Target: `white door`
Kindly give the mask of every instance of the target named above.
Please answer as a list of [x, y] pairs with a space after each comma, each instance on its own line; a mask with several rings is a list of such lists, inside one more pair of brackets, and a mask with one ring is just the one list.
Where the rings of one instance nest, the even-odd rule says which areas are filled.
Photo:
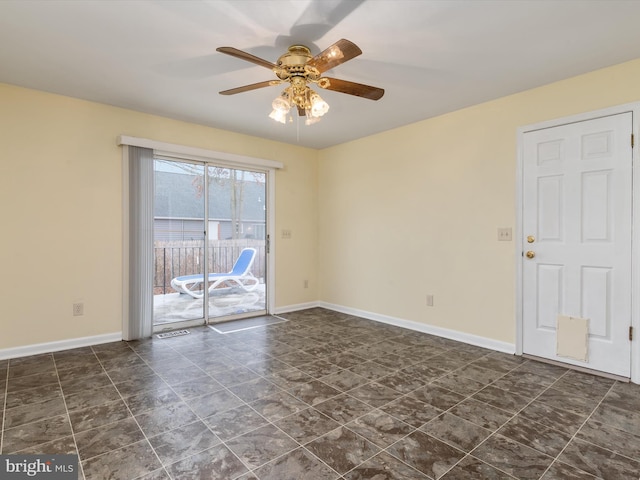
[[[630, 352], [629, 329], [631, 322], [632, 148], [631, 144], [632, 116], [630, 112], [528, 132], [523, 135], [523, 260], [522, 277], [523, 353], [564, 362], [626, 377], [630, 377]], [[585, 362], [557, 355], [557, 315], [588, 318], [588, 356]]]

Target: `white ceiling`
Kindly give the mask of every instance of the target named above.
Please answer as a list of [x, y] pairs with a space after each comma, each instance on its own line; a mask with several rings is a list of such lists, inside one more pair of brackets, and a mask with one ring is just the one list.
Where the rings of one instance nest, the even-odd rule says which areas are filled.
[[[183, 1], [147, 0], [1, 0], [0, 5], [0, 81], [313, 148], [327, 147], [565, 78], [640, 57], [640, 0], [321, 0], [199, 0]], [[218, 46], [232, 46], [273, 62], [292, 44], [306, 44], [315, 55], [342, 37], [360, 46], [364, 54], [325, 73], [329, 76], [384, 88], [385, 96], [377, 102], [330, 91], [319, 91], [331, 108], [319, 123], [308, 127], [296, 120], [284, 126], [269, 119], [271, 101], [281, 90], [274, 86], [230, 96], [218, 95], [218, 91], [275, 78], [270, 70], [214, 51]]]

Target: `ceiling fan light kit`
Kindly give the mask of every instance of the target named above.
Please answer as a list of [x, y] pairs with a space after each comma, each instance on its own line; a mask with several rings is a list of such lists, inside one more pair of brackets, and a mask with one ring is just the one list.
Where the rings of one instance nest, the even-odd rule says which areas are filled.
[[286, 123], [287, 116], [291, 108], [291, 104], [288, 99], [288, 94], [286, 90], [278, 97], [276, 97], [272, 103], [272, 107], [273, 109], [269, 116], [269, 117], [278, 122], [284, 124]]
[[305, 116], [307, 125], [315, 123], [329, 110], [329, 105], [308, 84], [315, 84], [321, 88], [375, 100], [383, 96], [384, 90], [379, 88], [353, 82], [320, 76], [326, 71], [359, 55], [363, 52], [354, 44], [343, 38], [314, 57], [306, 46], [293, 45], [278, 60], [275, 64], [232, 47], [219, 47], [217, 51], [245, 60], [272, 70], [278, 79], [261, 82], [220, 92], [223, 95], [231, 95], [269, 86], [275, 86], [285, 83], [289, 84], [279, 96], [274, 99], [269, 117], [278, 122], [285, 124], [290, 111], [293, 107], [297, 108], [299, 116]]
[[291, 108], [294, 106], [305, 112], [300, 114], [306, 116], [305, 124], [309, 125], [318, 121], [329, 109], [329, 105], [314, 91], [305, 84], [298, 82], [292, 82], [280, 95], [273, 100], [272, 105], [273, 109], [269, 117], [278, 122], [285, 124], [286, 120]]

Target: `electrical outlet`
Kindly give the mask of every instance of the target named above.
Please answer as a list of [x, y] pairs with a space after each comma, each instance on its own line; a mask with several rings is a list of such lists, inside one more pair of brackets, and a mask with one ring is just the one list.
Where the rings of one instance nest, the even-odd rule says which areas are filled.
[[292, 235], [292, 234], [291, 230], [287, 229], [283, 229], [281, 232], [281, 238], [284, 239], [291, 239]]
[[84, 308], [84, 304], [82, 303], [74, 303], [73, 306], [73, 316], [82, 316], [83, 314]]
[[510, 228], [498, 228], [498, 241], [511, 241], [512, 239], [512, 229]]
[[429, 306], [434, 306], [434, 295], [430, 294], [427, 294], [426, 297], [426, 305]]
[[307, 289], [309, 287], [309, 283], [308, 280], [305, 279], [303, 284], [305, 289]]

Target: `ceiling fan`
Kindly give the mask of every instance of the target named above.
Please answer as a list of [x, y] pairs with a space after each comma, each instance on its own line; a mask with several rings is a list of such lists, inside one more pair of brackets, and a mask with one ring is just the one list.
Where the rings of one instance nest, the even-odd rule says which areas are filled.
[[278, 58], [277, 62], [273, 63], [232, 47], [218, 47], [216, 51], [271, 69], [278, 78], [218, 92], [223, 95], [231, 95], [270, 86], [288, 84], [284, 90], [272, 103], [273, 110], [269, 116], [280, 123], [285, 123], [290, 109], [295, 106], [300, 116], [306, 116], [306, 124], [314, 123], [329, 110], [329, 105], [308, 85], [315, 84], [321, 88], [374, 100], [380, 99], [384, 93], [383, 89], [349, 81], [321, 76], [324, 72], [354, 58], [363, 52], [349, 40], [341, 39], [314, 57], [308, 47], [301, 45], [294, 45], [289, 47], [287, 52]]

